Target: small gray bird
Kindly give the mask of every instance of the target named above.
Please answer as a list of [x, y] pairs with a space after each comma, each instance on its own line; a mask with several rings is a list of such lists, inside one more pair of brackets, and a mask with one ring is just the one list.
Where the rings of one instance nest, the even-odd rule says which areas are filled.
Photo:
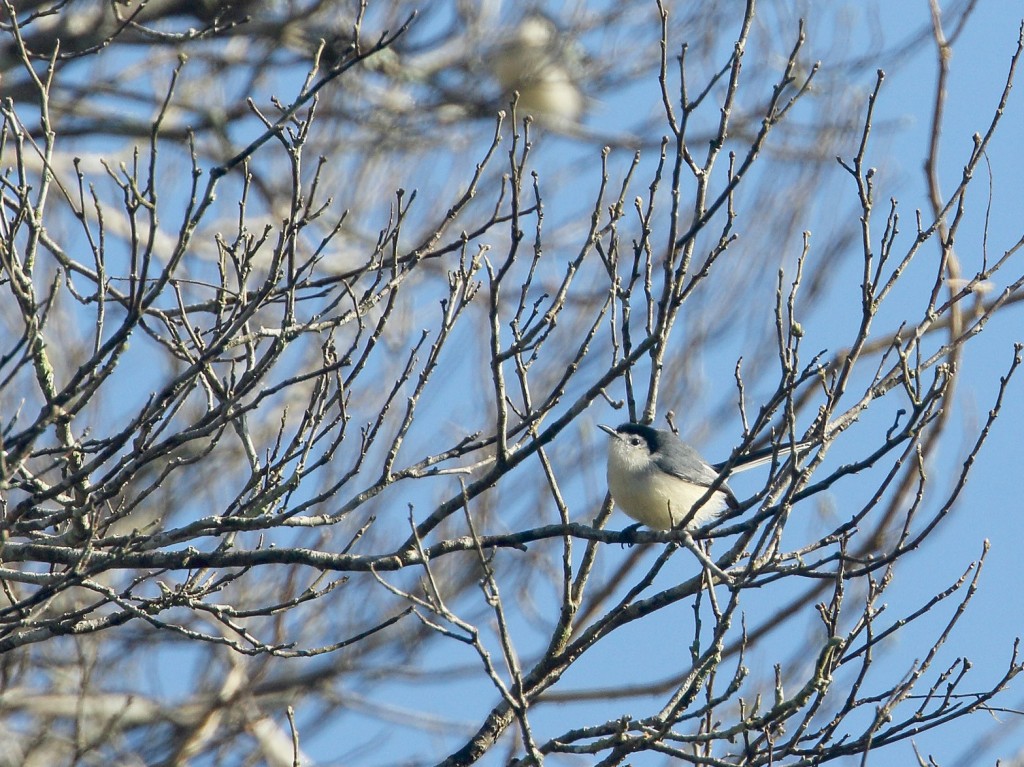
[[738, 503], [731, 489], [724, 483], [692, 514], [693, 507], [704, 496], [719, 474], [694, 448], [684, 443], [672, 432], [634, 423], [625, 423], [616, 428], [600, 425], [611, 437], [608, 452], [607, 475], [610, 493], [618, 506], [632, 518], [653, 529], [670, 530], [690, 516], [686, 529], [693, 530], [703, 526], [728, 509], [738, 508]]
[[[629, 516], [652, 529], [671, 530], [688, 518], [686, 529], [691, 531], [702, 527], [727, 510], [739, 508], [738, 501], [726, 483], [721, 483], [705, 502], [694, 511], [694, 507], [719, 476], [723, 467], [708, 464], [693, 447], [684, 443], [672, 432], [634, 423], [625, 423], [615, 428], [603, 424], [599, 427], [610, 435], [607, 468], [609, 490], [616, 504]], [[785, 457], [786, 452], [774, 446], [742, 457], [733, 470], [739, 471], [765, 463], [780, 456]], [[811, 443], [798, 443], [795, 450], [804, 450]]]

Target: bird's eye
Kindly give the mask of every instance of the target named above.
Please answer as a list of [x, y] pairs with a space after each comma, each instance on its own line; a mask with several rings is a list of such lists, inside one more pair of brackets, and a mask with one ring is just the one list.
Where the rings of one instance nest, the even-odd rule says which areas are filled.
[[633, 436], [629, 441], [632, 446], [638, 446], [641, 444], [641, 440], [639, 437]]

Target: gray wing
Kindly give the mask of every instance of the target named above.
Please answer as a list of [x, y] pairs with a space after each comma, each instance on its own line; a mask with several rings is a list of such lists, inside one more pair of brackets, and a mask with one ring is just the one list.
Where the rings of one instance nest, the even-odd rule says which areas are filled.
[[[662, 451], [655, 459], [656, 465], [663, 471], [695, 485], [708, 488], [719, 477], [719, 472], [705, 461], [694, 448], [684, 443], [674, 441], [662, 447]], [[733, 508], [737, 507], [738, 503], [733, 493], [727, 484], [723, 483], [717, 488], [726, 495], [728, 505]]]

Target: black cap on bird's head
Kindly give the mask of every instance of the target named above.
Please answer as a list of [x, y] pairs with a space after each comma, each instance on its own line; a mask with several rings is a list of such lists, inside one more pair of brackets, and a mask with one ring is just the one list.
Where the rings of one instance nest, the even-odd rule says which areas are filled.
[[667, 433], [646, 425], [630, 422], [626, 422], [614, 428], [603, 424], [598, 426], [613, 437], [638, 446], [643, 443], [651, 453], [658, 452], [659, 448], [663, 446]]

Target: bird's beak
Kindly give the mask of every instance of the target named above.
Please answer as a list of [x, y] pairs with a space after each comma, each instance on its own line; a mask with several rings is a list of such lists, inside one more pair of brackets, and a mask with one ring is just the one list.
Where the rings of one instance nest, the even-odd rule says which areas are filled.
[[599, 424], [598, 427], [604, 431], [612, 437], [619, 437], [616, 431], [613, 427], [603, 424]]

